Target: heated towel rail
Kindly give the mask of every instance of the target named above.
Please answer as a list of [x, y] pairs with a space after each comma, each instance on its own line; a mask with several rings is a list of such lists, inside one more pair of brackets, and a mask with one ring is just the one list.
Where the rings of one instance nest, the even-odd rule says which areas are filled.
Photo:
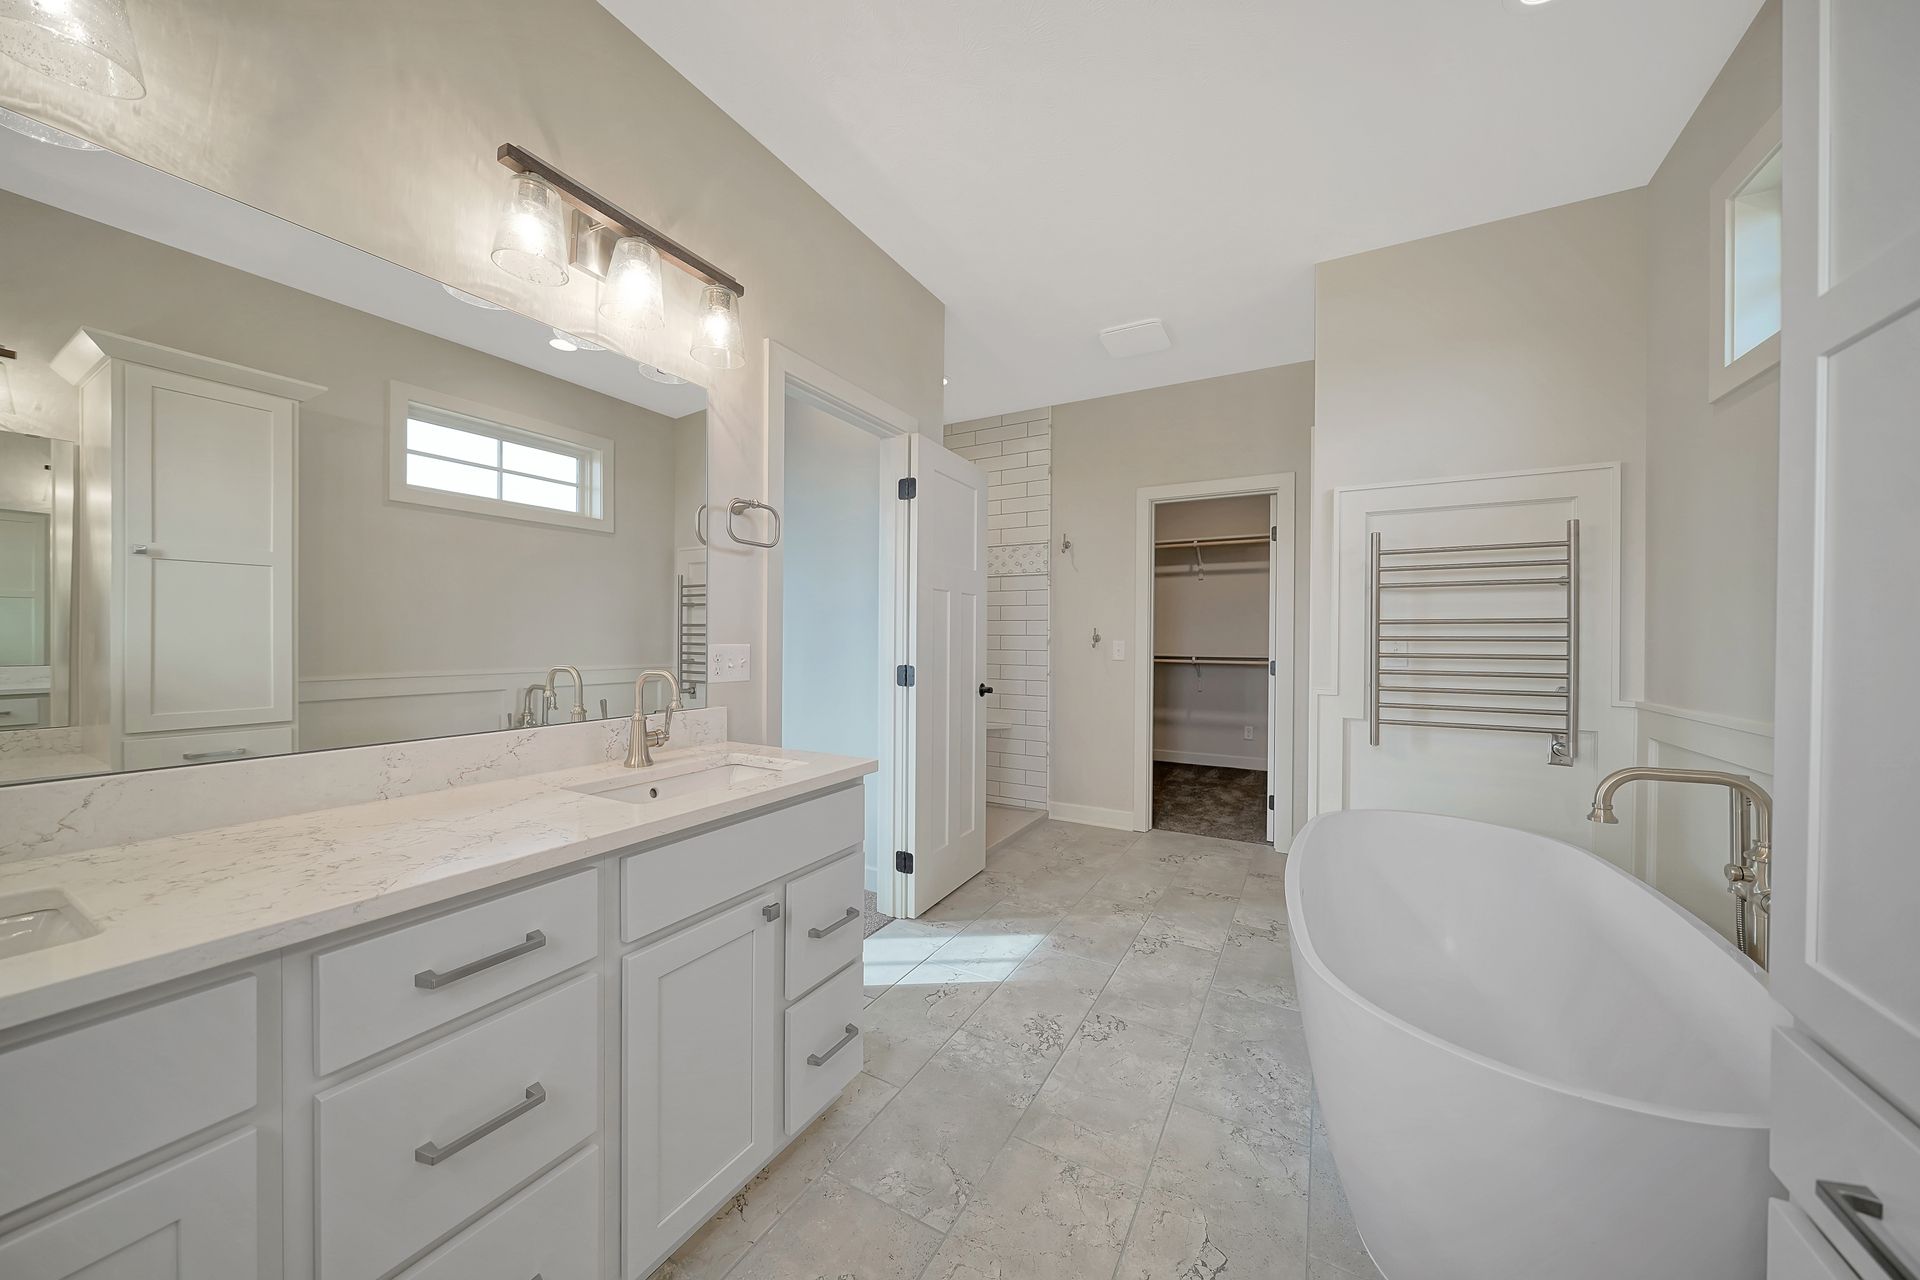
[[[1378, 532], [1371, 534], [1368, 605], [1368, 727], [1370, 744], [1379, 745], [1382, 725], [1545, 735], [1550, 739], [1548, 764], [1571, 765], [1578, 748], [1580, 670], [1580, 544], [1578, 519], [1568, 521], [1564, 540], [1386, 549]], [[1559, 613], [1536, 610], [1506, 615], [1491, 607], [1477, 616], [1452, 615], [1410, 603], [1431, 591], [1496, 591], [1506, 598], [1561, 592]]]
[[707, 583], [690, 581], [688, 574], [678, 576], [678, 671], [681, 693], [688, 698], [696, 696], [706, 681], [708, 665], [707, 632]]

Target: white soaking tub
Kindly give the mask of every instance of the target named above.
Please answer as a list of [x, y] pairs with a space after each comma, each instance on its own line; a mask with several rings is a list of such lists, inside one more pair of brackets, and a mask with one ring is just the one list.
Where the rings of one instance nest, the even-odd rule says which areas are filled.
[[1386, 1280], [1760, 1280], [1766, 1267], [1768, 1037], [1776, 1015], [1757, 968], [1699, 921], [1632, 876], [1572, 845], [1502, 827], [1434, 815], [1362, 810], [1327, 814], [1307, 825], [1293, 844], [1286, 875], [1293, 954], [1311, 1061], [1329, 1138], [1358, 1230]]

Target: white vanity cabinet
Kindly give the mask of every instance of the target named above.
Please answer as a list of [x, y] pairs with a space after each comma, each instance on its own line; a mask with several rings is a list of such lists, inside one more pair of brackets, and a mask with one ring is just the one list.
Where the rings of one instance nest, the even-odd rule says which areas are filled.
[[0, 1279], [32, 1280], [643, 1280], [839, 1095], [862, 1067], [860, 929], [863, 793], [857, 781], [635, 849], [618, 851], [262, 958], [243, 967], [0, 1034]]
[[79, 390], [82, 431], [76, 504], [75, 589], [85, 658], [75, 722], [102, 734], [114, 768], [136, 768], [283, 753], [295, 747], [294, 622], [297, 428], [300, 405], [324, 387], [93, 329], [82, 329], [62, 349], [53, 366]]

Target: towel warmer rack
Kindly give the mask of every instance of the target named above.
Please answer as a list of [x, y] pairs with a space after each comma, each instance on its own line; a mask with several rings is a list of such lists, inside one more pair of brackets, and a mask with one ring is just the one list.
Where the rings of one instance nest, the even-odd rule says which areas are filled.
[[689, 698], [696, 696], [706, 681], [708, 664], [707, 635], [707, 583], [690, 581], [688, 575], [682, 574], [677, 577], [678, 597], [678, 674], [682, 694]]
[[[1369, 743], [1378, 746], [1382, 726], [1457, 729], [1544, 735], [1550, 739], [1548, 764], [1570, 767], [1577, 752], [1580, 675], [1580, 521], [1572, 519], [1562, 540], [1396, 548], [1385, 548], [1377, 531], [1370, 536], [1367, 691]], [[1498, 616], [1422, 616], [1417, 609], [1404, 609], [1410, 616], [1386, 616], [1383, 605], [1399, 593], [1452, 589], [1564, 590], [1562, 613]]]

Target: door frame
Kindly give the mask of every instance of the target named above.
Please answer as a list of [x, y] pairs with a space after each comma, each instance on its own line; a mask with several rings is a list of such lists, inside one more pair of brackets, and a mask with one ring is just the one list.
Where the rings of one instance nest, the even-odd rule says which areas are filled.
[[[877, 443], [919, 431], [919, 419], [770, 337], [765, 340], [766, 400], [765, 467], [769, 502], [777, 511], [785, 508], [786, 405], [789, 395], [797, 396], [872, 435]], [[764, 613], [760, 637], [763, 677], [760, 681], [762, 722], [768, 742], [783, 745], [784, 544], [777, 544], [767, 552]], [[878, 731], [877, 818], [880, 831], [893, 831], [909, 779], [896, 778], [898, 761], [905, 758], [897, 734], [892, 697], [882, 697]], [[876, 572], [879, 577], [879, 652], [898, 656], [900, 641], [896, 633], [897, 567], [906, 555], [904, 545], [889, 546], [883, 533]], [[895, 876], [883, 869], [874, 887], [877, 911], [895, 916]], [[897, 523], [892, 534], [897, 543], [905, 534]]]
[[1293, 835], [1296, 724], [1295, 688], [1300, 660], [1295, 608], [1297, 540], [1296, 517], [1296, 472], [1284, 472], [1139, 488], [1136, 492], [1134, 618], [1134, 735], [1133, 826], [1142, 832], [1151, 828], [1153, 745], [1153, 701], [1154, 509], [1159, 504], [1210, 498], [1270, 495], [1275, 499], [1275, 527], [1288, 533], [1287, 539], [1274, 541], [1269, 625], [1276, 644], [1283, 636], [1288, 644], [1290, 661], [1285, 680], [1277, 673], [1270, 676], [1269, 783], [1274, 800], [1275, 846], [1284, 849]]

